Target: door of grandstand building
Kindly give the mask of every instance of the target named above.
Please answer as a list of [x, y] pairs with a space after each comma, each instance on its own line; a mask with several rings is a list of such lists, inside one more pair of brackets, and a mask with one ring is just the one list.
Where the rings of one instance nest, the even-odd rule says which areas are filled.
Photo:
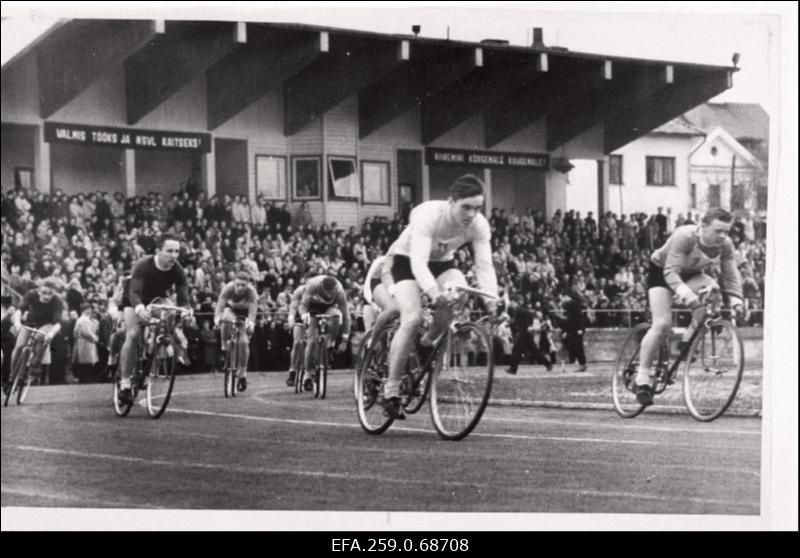
[[422, 182], [422, 152], [418, 150], [409, 150], [399, 149], [397, 152], [397, 160], [398, 174], [397, 179], [398, 189], [397, 198], [398, 202], [397, 206], [397, 210], [404, 222], [407, 222], [408, 215], [413, 207], [421, 202]]
[[221, 199], [225, 196], [244, 196], [249, 202], [248, 159], [248, 146], [246, 140], [215, 138], [214, 149], [216, 180], [216, 193]]
[[7, 190], [11, 186], [28, 190], [41, 189], [36, 183], [38, 179], [34, 170], [36, 165], [37, 127], [33, 126], [2, 123], [2, 182], [3, 190]]

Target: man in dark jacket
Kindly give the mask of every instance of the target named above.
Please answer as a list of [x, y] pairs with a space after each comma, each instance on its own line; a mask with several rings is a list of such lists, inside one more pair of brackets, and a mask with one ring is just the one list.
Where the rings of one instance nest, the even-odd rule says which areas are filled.
[[533, 324], [534, 320], [534, 314], [530, 309], [526, 308], [521, 305], [521, 300], [518, 298], [510, 303], [508, 311], [511, 321], [512, 330], [514, 337], [511, 355], [509, 362], [509, 368], [505, 371], [510, 374], [515, 375], [523, 354], [528, 354], [535, 362], [544, 364], [547, 370], [551, 371], [552, 365], [549, 360], [540, 350], [534, 338]]
[[584, 306], [583, 298], [577, 290], [573, 287], [568, 294], [562, 298], [562, 304], [565, 314], [565, 318], [559, 321], [563, 332], [563, 342], [569, 354], [569, 362], [572, 363], [577, 360], [580, 366], [579, 371], [586, 371], [586, 359], [583, 340], [585, 332], [585, 319], [583, 314]]

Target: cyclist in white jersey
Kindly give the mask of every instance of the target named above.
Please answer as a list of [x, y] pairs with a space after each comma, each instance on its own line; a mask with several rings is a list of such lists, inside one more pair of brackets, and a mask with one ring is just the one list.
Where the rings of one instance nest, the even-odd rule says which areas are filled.
[[[386, 413], [393, 418], [404, 418], [399, 396], [400, 382], [412, 344], [422, 319], [422, 305], [421, 294], [425, 293], [434, 303], [436, 308], [432, 325], [419, 342], [417, 350], [423, 363], [427, 360], [433, 345], [451, 321], [454, 303], [460, 302], [449, 297], [445, 289], [448, 284], [467, 286], [466, 278], [454, 265], [453, 257], [456, 250], [468, 243], [472, 245], [477, 282], [481, 289], [496, 296], [498, 288], [491, 252], [491, 232], [488, 220], [479, 212], [485, 201], [483, 182], [475, 175], [463, 175], [450, 186], [448, 200], [424, 202], [412, 210], [408, 225], [386, 253], [391, 259], [391, 266], [385, 265], [385, 273], [390, 273], [394, 282], [390, 289], [400, 311], [400, 326], [391, 343], [389, 361], [389, 377], [385, 386]], [[494, 313], [495, 304], [494, 300], [484, 300], [488, 312]]]
[[672, 326], [671, 312], [673, 300], [694, 310], [692, 326], [685, 334], [683, 343], [702, 319], [705, 309], [700, 303], [698, 291], [716, 282], [704, 272], [709, 268], [718, 265], [720, 269], [719, 279], [721, 290], [728, 298], [728, 305], [738, 313], [742, 312], [742, 282], [735, 260], [734, 244], [728, 236], [733, 219], [730, 213], [722, 209], [712, 209], [707, 212], [699, 225], [687, 225], [676, 228], [666, 242], [652, 254], [648, 276], [648, 295], [652, 319], [651, 326], [641, 342], [639, 367], [635, 381], [634, 391], [639, 402], [644, 405], [652, 405], [653, 391], [650, 385], [650, 366], [666, 336], [670, 333]]

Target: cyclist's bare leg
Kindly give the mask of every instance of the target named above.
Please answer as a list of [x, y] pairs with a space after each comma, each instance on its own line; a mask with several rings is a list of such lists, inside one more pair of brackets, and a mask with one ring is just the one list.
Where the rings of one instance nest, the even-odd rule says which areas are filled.
[[295, 371], [299, 369], [302, 360], [305, 357], [301, 349], [306, 330], [302, 324], [295, 323], [293, 327], [293, 343], [291, 351], [290, 367], [290, 371]]
[[336, 307], [332, 307], [326, 311], [325, 315], [334, 317], [328, 321], [329, 331], [328, 339], [329, 341], [329, 347], [333, 345], [337, 341], [342, 317], [341, 311]]
[[654, 287], [649, 289], [648, 295], [652, 319], [651, 326], [642, 340], [640, 350], [640, 360], [635, 383], [639, 385], [649, 384], [650, 378], [650, 366], [657, 353], [660, 346], [666, 336], [670, 333], [672, 326], [671, 310], [672, 306], [672, 291], [664, 287]]
[[130, 378], [132, 374], [137, 356], [138, 345], [141, 335], [141, 326], [139, 322], [139, 318], [131, 307], [126, 307], [123, 311], [123, 317], [125, 325], [125, 339], [120, 352], [120, 367], [121, 385], [123, 388], [130, 387]]
[[249, 337], [247, 334], [246, 329], [243, 324], [239, 333], [239, 338], [237, 341], [237, 355], [236, 353], [237, 360], [236, 365], [237, 377], [245, 377], [249, 360], [250, 351], [249, 350]]
[[316, 345], [318, 335], [317, 328], [317, 321], [312, 318], [306, 328], [306, 338], [305, 357], [304, 361], [306, 373], [308, 374], [312, 372], [314, 368], [317, 348]]
[[[715, 280], [707, 275], [700, 273], [686, 280], [686, 284], [696, 293], [707, 287], [716, 286]], [[692, 321], [682, 336], [682, 342], [688, 341], [694, 331], [705, 318], [705, 305], [700, 304], [693, 311], [693, 317]]]
[[404, 280], [396, 283], [395, 299], [400, 313], [400, 325], [392, 340], [389, 355], [389, 377], [385, 386], [385, 398], [399, 397], [399, 389], [404, 368], [405, 368], [409, 352], [414, 342], [417, 331], [422, 322], [422, 311], [421, 292], [416, 281], [412, 280]]
[[[450, 324], [456, 312], [462, 307], [468, 295], [463, 291], [459, 296], [459, 300], [454, 302], [454, 304], [439, 308], [435, 311], [431, 327], [421, 340], [422, 345], [432, 345], [446, 329]], [[436, 279], [440, 289], [444, 289], [447, 284], [454, 285], [467, 286], [466, 279], [459, 269], [448, 269], [437, 277]]]
[[393, 296], [389, 294], [385, 286], [381, 285], [377, 286], [373, 292], [373, 300], [382, 310], [378, 315], [374, 322], [372, 329], [373, 332], [378, 332], [387, 324], [397, 318], [400, 314], [399, 308], [397, 303]]

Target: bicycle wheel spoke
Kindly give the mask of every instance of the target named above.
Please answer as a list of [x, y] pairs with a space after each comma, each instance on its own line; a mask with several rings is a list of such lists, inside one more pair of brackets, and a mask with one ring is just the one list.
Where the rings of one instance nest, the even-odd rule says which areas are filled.
[[386, 328], [379, 336], [365, 355], [358, 373], [358, 377], [356, 398], [358, 419], [363, 429], [370, 434], [382, 434], [391, 424], [393, 420], [385, 415], [382, 403], [384, 386], [388, 373], [388, 355], [389, 349], [388, 344], [385, 340], [390, 330]]
[[702, 331], [695, 341], [690, 354], [695, 356], [687, 362], [684, 377], [684, 398], [690, 413], [697, 419], [703, 421], [711, 421], [721, 416], [733, 401], [741, 381], [744, 363], [742, 345], [735, 328], [729, 323], [721, 321]]
[[463, 438], [473, 430], [479, 421], [489, 400], [493, 375], [493, 358], [489, 336], [479, 327], [469, 322], [459, 325], [445, 347], [431, 379], [431, 414], [436, 429], [443, 438], [454, 440]]

